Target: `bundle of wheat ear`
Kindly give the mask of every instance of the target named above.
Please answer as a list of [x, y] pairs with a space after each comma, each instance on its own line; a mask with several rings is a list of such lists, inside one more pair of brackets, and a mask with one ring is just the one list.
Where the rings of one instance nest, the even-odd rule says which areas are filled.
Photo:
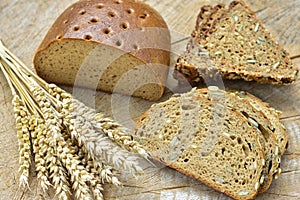
[[40, 78], [28, 68], [0, 42], [0, 67], [9, 84], [13, 98], [12, 102], [16, 123], [17, 134], [19, 145], [20, 185], [25, 188], [29, 187], [29, 181], [30, 165], [35, 161], [35, 168], [40, 185], [45, 192], [50, 186], [55, 189], [57, 198], [65, 200], [74, 195], [77, 199], [103, 199], [103, 184], [110, 183], [118, 186], [122, 184], [117, 177], [119, 171], [135, 174], [144, 172], [138, 162], [142, 157], [147, 159], [148, 155], [144, 149], [136, 142], [132, 138], [124, 127], [83, 104], [77, 100], [73, 99], [71, 95], [54, 84], [49, 84]]

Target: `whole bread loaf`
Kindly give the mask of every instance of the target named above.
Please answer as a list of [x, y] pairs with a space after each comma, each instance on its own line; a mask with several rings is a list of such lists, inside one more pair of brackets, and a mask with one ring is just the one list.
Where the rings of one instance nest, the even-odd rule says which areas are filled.
[[157, 100], [162, 96], [169, 67], [170, 55], [170, 34], [167, 25], [161, 15], [152, 8], [144, 3], [132, 0], [81, 0], [72, 5], [68, 8], [59, 16], [50, 29], [40, 45], [34, 58], [34, 64], [37, 74], [47, 81], [67, 85], [75, 85], [100, 90], [111, 93], [114, 92], [141, 97], [150, 100]]
[[160, 161], [184, 174], [190, 176], [235, 199], [253, 199], [257, 194], [261, 185], [264, 181], [264, 171], [267, 167], [265, 158], [271, 155], [265, 153], [260, 142], [260, 130], [253, 125], [246, 116], [232, 106], [225, 104], [227, 98], [224, 93], [217, 90], [208, 91], [208, 97], [202, 96], [203, 92], [198, 90], [183, 94], [177, 94], [166, 101], [152, 106], [140, 119], [136, 124], [134, 138], [143, 145], [153, 158]]
[[278, 44], [267, 30], [261, 20], [259, 20], [254, 12], [242, 1], [232, 1], [227, 9], [222, 3], [209, 10], [209, 15], [205, 14], [208, 6], [204, 6], [205, 9], [201, 9], [197, 20], [197, 24], [185, 53], [179, 57], [175, 69], [175, 78], [180, 79], [184, 78], [194, 85], [203, 80], [204, 74], [197, 69], [201, 63], [196, 63], [190, 60], [191, 52], [194, 52], [192, 48], [199, 48], [202, 54], [207, 53], [214, 62], [218, 70], [223, 77], [229, 79], [243, 79], [249, 81], [255, 81], [263, 83], [278, 84], [288, 84], [295, 81], [298, 70], [292, 63], [288, 53]]

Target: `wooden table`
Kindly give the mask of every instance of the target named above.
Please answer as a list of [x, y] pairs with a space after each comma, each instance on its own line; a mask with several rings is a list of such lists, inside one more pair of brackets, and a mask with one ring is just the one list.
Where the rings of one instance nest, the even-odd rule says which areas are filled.
[[[290, 86], [272, 86], [240, 81], [225, 81], [226, 86], [243, 89], [255, 94], [276, 108], [283, 111], [281, 118], [289, 131], [289, 148], [283, 158], [282, 166], [283, 172], [279, 179], [274, 181], [270, 189], [264, 194], [257, 197], [257, 199], [300, 199], [300, 90], [300, 81]], [[46, 32], [59, 14], [75, 0], [54, 0], [50, 1], [36, 0], [0, 0], [0, 37], [9, 48], [28, 66], [32, 66], [32, 60], [34, 53]], [[167, 167], [162, 167], [134, 180], [128, 180], [120, 190], [109, 185], [105, 186], [105, 193], [106, 199], [159, 199], [163, 200], [176, 199], [227, 199], [229, 198]], [[43, 193], [37, 185], [34, 174], [30, 181], [31, 191], [21, 191], [18, 187], [18, 148], [11, 102], [12, 97], [7, 83], [2, 73], [0, 73], [0, 175], [0, 199], [7, 200], [14, 199], [53, 199], [53, 192]], [[300, 0], [278, 0], [274, 1], [260, 0], [246, 0], [262, 20], [281, 45], [285, 47], [290, 54], [296, 66], [300, 66]], [[188, 0], [145, 0], [162, 14], [167, 22], [172, 33], [172, 62], [184, 49], [189, 35], [194, 27], [196, 16], [201, 6], [210, 2], [214, 3], [222, 1]], [[94, 95], [91, 91], [77, 90], [75, 96], [91, 106], [95, 106], [99, 110], [111, 115], [111, 95], [99, 92]], [[152, 103], [137, 99], [131, 99], [129, 107], [131, 119], [125, 119], [121, 122], [130, 126]], [[167, 85], [172, 90], [177, 83], [170, 78]], [[82, 98], [87, 94], [95, 96], [95, 102]], [[162, 100], [167, 99], [172, 92], [168, 91]], [[230, 1], [222, 0], [223, 4]], [[71, 87], [65, 89], [72, 91]]]

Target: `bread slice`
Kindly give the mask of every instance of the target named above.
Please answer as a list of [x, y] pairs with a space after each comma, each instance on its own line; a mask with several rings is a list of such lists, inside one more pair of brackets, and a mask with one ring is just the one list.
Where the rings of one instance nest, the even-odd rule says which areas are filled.
[[[273, 176], [278, 170], [280, 162], [279, 146], [277, 142], [275, 133], [273, 132], [274, 130], [270, 128], [272, 125], [265, 113], [255, 107], [246, 99], [241, 97], [233, 92], [227, 92], [220, 90], [215, 90], [220, 93], [223, 93], [225, 97], [224, 101], [226, 105], [234, 109], [239, 112], [243, 115], [248, 119], [248, 123], [254, 127], [258, 131], [259, 140], [262, 145], [264, 152], [264, 156], [266, 163], [263, 172], [264, 181], [261, 184], [259, 192], [263, 192], [267, 190], [270, 186], [273, 180]], [[209, 91], [207, 88], [203, 88], [196, 91], [196, 95], [200, 95], [203, 98], [209, 99]], [[252, 96], [254, 100], [254, 98], [259, 99], [253, 96]]]
[[168, 72], [170, 59], [170, 34], [167, 25], [159, 13], [149, 6], [144, 3], [139, 1], [129, 0], [118, 1], [112, 0], [97, 0], [93, 1], [85, 0], [77, 2], [69, 7], [59, 16], [50, 29], [39, 47], [34, 58], [34, 64], [37, 74], [47, 81], [67, 85], [75, 85], [100, 90], [111, 93], [114, 92], [136, 96], [149, 100], [157, 100], [162, 96]]
[[[288, 84], [295, 81], [298, 70], [292, 63], [287, 52], [274, 40], [263, 24], [256, 16], [254, 12], [242, 1], [233, 1], [227, 10], [221, 9], [217, 10], [211, 14], [213, 20], [211, 27], [203, 26], [203, 21], [201, 26], [204, 30], [196, 31], [192, 34], [201, 48], [205, 50], [210, 56], [224, 78], [231, 79], [243, 79], [249, 81], [257, 81], [262, 83], [279, 84]], [[194, 85], [201, 80], [202, 74], [190, 69], [197, 67], [198, 63], [194, 63], [189, 60], [186, 53], [179, 57], [175, 68], [179, 73], [183, 73], [190, 83]], [[192, 47], [188, 47], [187, 52], [191, 52]], [[179, 75], [175, 73], [175, 79]], [[200, 23], [201, 19], [196, 23]]]
[[175, 95], [166, 101], [152, 106], [141, 118], [136, 125], [135, 130], [135, 139], [144, 146], [154, 159], [158, 160], [186, 175], [190, 176], [235, 199], [253, 199], [257, 193], [259, 188], [265, 161], [262, 147], [258, 138], [258, 132], [248, 121], [244, 115], [230, 107], [227, 106], [222, 103], [222, 97], [211, 100], [202, 97], [193, 91], [185, 94]]

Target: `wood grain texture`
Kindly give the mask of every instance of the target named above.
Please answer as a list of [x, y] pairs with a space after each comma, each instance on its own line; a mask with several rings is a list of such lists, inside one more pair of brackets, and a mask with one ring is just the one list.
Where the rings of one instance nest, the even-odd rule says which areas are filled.
[[[300, 199], [300, 90], [300, 80], [289, 86], [273, 86], [241, 81], [225, 81], [225, 86], [246, 90], [256, 95], [283, 112], [281, 117], [289, 132], [289, 148], [282, 160], [283, 172], [279, 179], [274, 181], [271, 187], [268, 191], [257, 198], [262, 200], [269, 199], [289, 199], [293, 200]], [[28, 65], [32, 67], [32, 58], [39, 44], [49, 28], [59, 14], [76, 0], [55, 0], [51, 1], [33, 0], [0, 0], [0, 37], [10, 49]], [[229, 198], [173, 170], [163, 166], [156, 168], [147, 165], [146, 174], [136, 179], [122, 177], [126, 181], [124, 187], [119, 189], [106, 184], [106, 199], [120, 199], [124, 200], [143, 199], [171, 200], [178, 199], [196, 200], [201, 199], [229, 199]], [[0, 192], [2, 200], [19, 199], [53, 199], [53, 192], [43, 193], [38, 186], [34, 174], [31, 179], [31, 190], [21, 191], [18, 186], [18, 150], [12, 110], [10, 91], [2, 73], [0, 74]], [[262, 0], [247, 0], [249, 4], [262, 20], [275, 38], [283, 45], [294, 59], [295, 66], [300, 66], [300, 38], [300, 0], [276, 0], [272, 1]], [[172, 62], [174, 63], [178, 55], [183, 52], [189, 36], [195, 25], [196, 17], [201, 6], [205, 4], [221, 2], [228, 4], [228, 0], [213, 1], [203, 0], [143, 0], [160, 12], [167, 22], [172, 33]], [[115, 118], [127, 126], [132, 127], [139, 116], [153, 104], [136, 98], [129, 98], [119, 95], [112, 95], [81, 89], [65, 88], [85, 103]], [[170, 75], [167, 85], [168, 89], [162, 100], [167, 99], [173, 92], [178, 90], [176, 83]]]

